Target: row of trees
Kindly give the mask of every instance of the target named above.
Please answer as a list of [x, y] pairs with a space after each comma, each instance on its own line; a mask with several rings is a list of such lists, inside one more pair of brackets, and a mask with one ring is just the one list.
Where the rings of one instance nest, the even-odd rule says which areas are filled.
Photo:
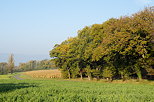
[[15, 67], [14, 62], [14, 58], [12, 53], [9, 57], [8, 62], [9, 63], [3, 62], [1, 62], [0, 65], [0, 74], [4, 74], [13, 73], [14, 67]]
[[1, 74], [6, 74], [10, 73], [12, 74], [13, 72], [17, 72], [30, 71], [34, 70], [49, 69], [54, 69], [56, 68], [54, 62], [50, 60], [43, 60], [39, 61], [33, 60], [30, 61], [25, 63], [21, 63], [17, 66], [15, 66], [14, 62], [14, 58], [12, 53], [9, 57], [8, 62], [1, 62], [0, 65], [0, 74], [3, 75]]
[[154, 45], [153, 47], [154, 41], [154, 12], [151, 7], [145, 9], [144, 10], [134, 14], [130, 16], [121, 17], [117, 19], [116, 18], [112, 18], [108, 20], [102, 24], [95, 24], [91, 26], [87, 26], [81, 30], [78, 31], [78, 35], [76, 37], [70, 38], [64, 41], [60, 44], [56, 44], [50, 52], [50, 56], [54, 59], [56, 66], [60, 68], [62, 72], [64, 78], [73, 78], [82, 77], [80, 78], [87, 77], [90, 79], [95, 78], [99, 79], [102, 78], [122, 78], [123, 80], [127, 79], [131, 77], [138, 77], [140, 80], [148, 74], [153, 72], [154, 60]]
[[50, 60], [42, 60], [40, 61], [32, 60], [26, 63], [20, 63], [18, 67], [17, 65], [16, 71], [22, 71], [20, 72], [25, 71], [39, 70], [46, 69], [55, 69], [56, 68], [54, 62]]

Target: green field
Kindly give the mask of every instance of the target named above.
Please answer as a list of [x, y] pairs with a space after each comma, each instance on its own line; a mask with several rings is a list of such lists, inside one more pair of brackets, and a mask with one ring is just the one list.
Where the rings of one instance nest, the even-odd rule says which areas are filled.
[[9, 79], [0, 79], [0, 102], [154, 102], [154, 85], [146, 84], [120, 83], [112, 83], [92, 82], [75, 81], [63, 80], [35, 80], [27, 79], [23, 80]]
[[13, 76], [17, 74], [15, 72], [14, 74], [2, 75], [0, 75], [0, 80], [5, 79], [12, 79]]

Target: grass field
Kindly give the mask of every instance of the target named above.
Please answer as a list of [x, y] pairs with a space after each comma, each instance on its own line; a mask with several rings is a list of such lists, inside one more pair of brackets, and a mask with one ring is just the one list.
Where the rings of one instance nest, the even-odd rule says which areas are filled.
[[0, 75], [0, 80], [5, 79], [10, 79], [15, 75], [17, 74], [15, 72], [14, 74], [2, 75]]
[[29, 79], [21, 80], [11, 79], [7, 78], [9, 79], [0, 79], [0, 102], [154, 102], [154, 85], [152, 84], [144, 84], [120, 83], [112, 83], [92, 82], [76, 81], [51, 79], [43, 80], [44, 79], [40, 80]]

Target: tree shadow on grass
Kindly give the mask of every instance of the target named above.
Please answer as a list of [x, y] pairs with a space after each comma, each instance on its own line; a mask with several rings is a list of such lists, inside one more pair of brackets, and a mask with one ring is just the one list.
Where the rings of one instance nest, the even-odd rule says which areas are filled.
[[26, 88], [31, 87], [38, 87], [34, 84], [24, 83], [16, 83], [18, 84], [10, 83], [3, 83], [1, 84], [0, 85], [0, 93], [11, 91], [18, 89]]

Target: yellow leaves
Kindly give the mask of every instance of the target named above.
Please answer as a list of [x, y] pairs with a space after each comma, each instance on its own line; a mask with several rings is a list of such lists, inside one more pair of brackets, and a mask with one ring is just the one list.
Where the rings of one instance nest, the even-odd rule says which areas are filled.
[[[145, 58], [151, 45], [149, 44], [151, 39], [151, 35], [152, 29], [154, 30], [153, 24], [154, 22], [154, 14], [149, 10], [144, 10], [144, 11], [137, 13], [131, 17], [127, 16], [116, 19], [112, 18], [102, 24], [95, 24], [91, 26], [87, 26], [82, 29], [82, 30], [78, 31], [78, 36], [74, 38], [69, 38], [58, 46], [55, 47], [51, 52], [55, 53], [56, 58], [57, 56], [64, 60], [62, 64], [66, 64], [67, 61], [73, 63], [75, 62], [74, 59], [78, 61], [82, 60], [86, 62], [91, 63], [94, 61], [105, 60], [105, 56], [106, 58], [106, 61], [112, 57], [113, 60], [115, 56], [121, 55], [119, 56], [137, 56], [141, 57], [141, 56]], [[107, 59], [106, 55], [107, 56], [109, 56]]]
[[143, 41], [142, 40], [141, 45], [146, 45], [148, 42], [147, 41]]
[[112, 77], [113, 75], [111, 69], [110, 71], [110, 67], [109, 69], [108, 67], [104, 69], [103, 74], [104, 77]]
[[92, 59], [93, 61], [97, 61], [102, 57], [103, 51], [102, 47], [98, 46], [100, 47], [95, 48], [93, 51]]
[[67, 54], [71, 46], [72, 42], [74, 42], [76, 38], [73, 38], [71, 37], [69, 38], [63, 42], [53, 50], [54, 52], [54, 50], [61, 55], [64, 56]]

